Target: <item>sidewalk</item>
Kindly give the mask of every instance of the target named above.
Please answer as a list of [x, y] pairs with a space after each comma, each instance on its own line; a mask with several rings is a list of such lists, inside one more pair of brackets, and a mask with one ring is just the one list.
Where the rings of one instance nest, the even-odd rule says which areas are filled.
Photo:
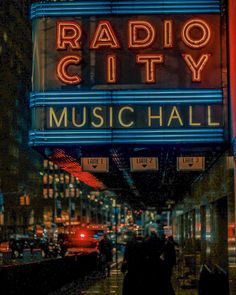
[[[82, 292], [81, 294], [86, 295], [95, 295], [93, 294], [102, 295], [112, 295], [110, 294], [117, 295], [121, 295], [122, 293], [123, 274], [118, 270], [114, 269], [112, 269], [110, 277], [103, 279], [102, 279], [95, 284], [95, 285], [91, 287], [87, 290]], [[173, 278], [174, 284], [175, 294], [178, 295], [197, 295], [197, 290], [195, 289], [183, 289], [179, 286], [178, 282], [174, 279]], [[148, 295], [150, 294], [146, 294], [144, 295]]]
[[86, 295], [95, 294], [108, 295], [112, 294], [115, 295], [122, 294], [122, 287], [123, 279], [123, 275], [119, 270], [113, 269], [111, 271], [111, 276], [107, 278], [103, 279], [102, 279], [99, 281], [93, 286], [87, 290], [82, 292], [81, 294]]

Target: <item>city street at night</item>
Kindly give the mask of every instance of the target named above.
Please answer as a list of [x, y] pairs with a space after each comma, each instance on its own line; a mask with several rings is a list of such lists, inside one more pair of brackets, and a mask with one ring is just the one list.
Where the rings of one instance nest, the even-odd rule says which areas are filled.
[[0, 244], [0, 294], [7, 295], [206, 295], [236, 295], [236, 43], [236, 0], [0, 0]]

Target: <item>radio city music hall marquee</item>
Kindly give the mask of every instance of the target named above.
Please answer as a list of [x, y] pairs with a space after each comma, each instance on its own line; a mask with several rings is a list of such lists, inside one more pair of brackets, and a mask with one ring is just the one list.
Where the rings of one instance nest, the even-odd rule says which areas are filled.
[[206, 136], [208, 132], [219, 133], [215, 138], [222, 138], [224, 122], [223, 109], [222, 78], [222, 45], [220, 16], [211, 15], [146, 16], [139, 16], [85, 17], [73, 17], [38, 19], [34, 20], [34, 48], [33, 91], [31, 95], [31, 105], [35, 119], [33, 125], [34, 130], [62, 131], [73, 130], [109, 130], [109, 132], [127, 130], [140, 131], [156, 130], [163, 131], [162, 136], [169, 130], [197, 132]]

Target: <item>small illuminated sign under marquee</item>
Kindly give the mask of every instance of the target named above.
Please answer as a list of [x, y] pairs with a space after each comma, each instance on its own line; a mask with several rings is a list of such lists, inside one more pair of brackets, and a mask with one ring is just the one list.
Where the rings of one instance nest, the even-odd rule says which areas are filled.
[[177, 160], [177, 170], [180, 171], [201, 171], [205, 170], [205, 157], [178, 157]]
[[156, 157], [133, 157], [131, 158], [130, 159], [130, 168], [132, 172], [139, 171], [152, 171], [150, 170], [157, 171], [158, 169], [158, 158]]
[[82, 159], [81, 157], [81, 161], [82, 169], [83, 171], [96, 172], [109, 172], [109, 158], [103, 157], [83, 157]]

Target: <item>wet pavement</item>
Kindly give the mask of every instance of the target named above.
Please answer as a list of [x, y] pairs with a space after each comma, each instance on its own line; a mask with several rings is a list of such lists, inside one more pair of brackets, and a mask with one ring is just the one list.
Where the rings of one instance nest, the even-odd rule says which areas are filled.
[[[102, 279], [99, 281], [94, 285], [87, 290], [82, 292], [81, 294], [86, 295], [91, 295], [95, 294], [102, 295], [112, 295], [110, 294], [117, 295], [121, 295], [122, 291], [123, 275], [119, 270], [113, 269], [111, 272], [111, 276], [107, 278]], [[178, 295], [196, 295], [198, 294], [196, 289], [182, 289], [178, 280], [173, 279], [173, 283], [175, 290], [175, 294]]]
[[87, 290], [86, 291], [82, 291], [82, 294], [86, 295], [95, 294], [108, 295], [112, 294], [116, 295], [118, 294], [122, 294], [122, 290], [123, 274], [118, 270], [114, 269], [112, 270], [111, 271], [111, 276], [107, 278], [103, 279], [102, 279], [93, 286]]

